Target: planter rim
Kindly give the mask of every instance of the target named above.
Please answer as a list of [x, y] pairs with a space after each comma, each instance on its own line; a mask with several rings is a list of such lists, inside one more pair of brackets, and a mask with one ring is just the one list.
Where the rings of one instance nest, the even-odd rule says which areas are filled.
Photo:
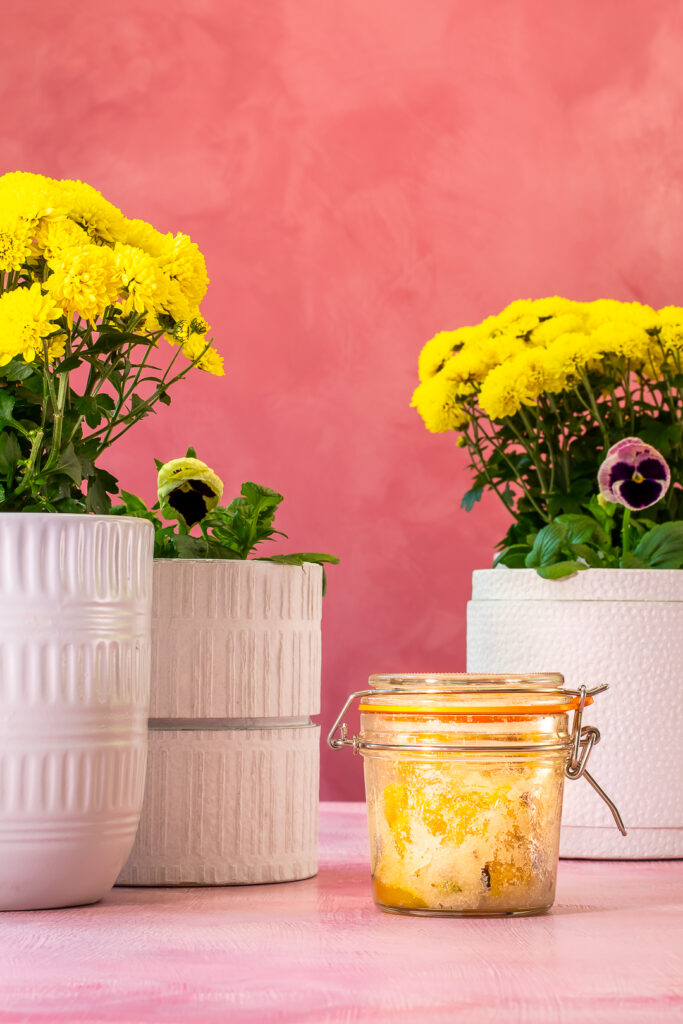
[[140, 517], [85, 513], [35, 512], [17, 511], [13, 512], [0, 512], [0, 522], [21, 519], [40, 522], [62, 520], [78, 520], [90, 522], [115, 522], [123, 520], [129, 523], [133, 522], [145, 524], [145, 528], [153, 529], [152, 523]]
[[239, 566], [243, 567], [257, 565], [271, 569], [284, 570], [300, 570], [308, 567], [322, 570], [323, 566], [318, 563], [310, 562], [305, 562], [301, 565], [295, 565], [276, 563], [260, 560], [256, 558], [240, 559], [180, 558], [158, 558], [153, 559], [155, 566], [165, 564], [201, 566], [199, 565], [215, 566], [220, 565]]
[[539, 577], [535, 569], [518, 569], [497, 568], [473, 571], [472, 596], [474, 600], [529, 600], [557, 601], [576, 600], [603, 601], [619, 600], [636, 601], [683, 601], [683, 570], [643, 569], [607, 569], [589, 568], [572, 576], [556, 580], [547, 580]]

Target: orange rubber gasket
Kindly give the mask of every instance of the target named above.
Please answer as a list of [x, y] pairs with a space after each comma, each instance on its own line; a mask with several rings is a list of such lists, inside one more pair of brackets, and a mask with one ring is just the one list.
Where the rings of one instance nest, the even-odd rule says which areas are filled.
[[[560, 704], [501, 706], [483, 706], [450, 708], [438, 705], [430, 706], [409, 706], [382, 704], [360, 703], [359, 712], [380, 712], [386, 714], [424, 715], [428, 714], [433, 717], [452, 716], [479, 716], [486, 718], [497, 716], [525, 717], [531, 715], [554, 713], [560, 713], [573, 710], [577, 710], [580, 704], [580, 697], [576, 696], [571, 701]], [[594, 699], [590, 696], [586, 696], [584, 706], [592, 705]]]

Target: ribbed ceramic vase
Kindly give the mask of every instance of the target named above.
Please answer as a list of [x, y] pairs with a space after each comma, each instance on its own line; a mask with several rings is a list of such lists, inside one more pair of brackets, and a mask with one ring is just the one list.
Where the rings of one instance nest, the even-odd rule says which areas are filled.
[[203, 885], [278, 882], [309, 877], [317, 871], [317, 824], [319, 781], [319, 727], [309, 719], [320, 707], [322, 568], [316, 565], [286, 566], [257, 561], [159, 560], [154, 569], [153, 646], [148, 775], [142, 819], [133, 851], [119, 878], [119, 885]]
[[24, 910], [96, 903], [111, 888], [131, 849], [138, 823], [144, 790], [149, 682], [153, 531], [150, 524], [140, 519], [99, 516], [0, 513], [0, 910]]
[[470, 672], [516, 672], [561, 671], [569, 688], [607, 683], [610, 688], [586, 712], [586, 721], [599, 727], [602, 739], [591, 755], [590, 771], [618, 806], [628, 830], [627, 838], [620, 835], [605, 804], [584, 781], [566, 782], [560, 856], [603, 859], [683, 858], [683, 744], [679, 741], [683, 730], [683, 570], [602, 570], [592, 568], [565, 579], [544, 581], [533, 569], [499, 569], [474, 572], [472, 600], [468, 606], [467, 665]]

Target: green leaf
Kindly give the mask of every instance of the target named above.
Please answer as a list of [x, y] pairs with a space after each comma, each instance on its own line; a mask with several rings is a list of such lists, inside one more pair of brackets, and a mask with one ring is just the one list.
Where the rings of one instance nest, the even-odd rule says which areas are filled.
[[174, 538], [179, 558], [204, 558], [235, 560], [240, 557], [214, 541], [208, 540], [202, 537], [196, 537], [189, 535], [179, 534]]
[[536, 570], [538, 575], [545, 579], [557, 579], [570, 576], [581, 570], [584, 570], [588, 567], [574, 560], [568, 560], [549, 565], [542, 566]]
[[114, 410], [116, 406], [114, 399], [110, 395], [103, 393], [99, 393], [96, 397], [98, 407], [105, 412], [109, 412]]
[[15, 399], [14, 395], [4, 391], [0, 391], [0, 419], [12, 421], [13, 417], [13, 411], [15, 403]]
[[462, 497], [460, 507], [469, 513], [473, 508], [475, 503], [481, 501], [483, 494], [484, 487], [477, 487], [467, 491]]
[[9, 381], [21, 381], [26, 379], [31, 376], [34, 372], [32, 365], [28, 364], [17, 358], [9, 363], [4, 369], [5, 375]]
[[70, 478], [76, 485], [80, 486], [83, 478], [81, 464], [75, 452], [73, 444], [71, 442], [64, 451], [57, 465], [57, 470]]
[[146, 513], [149, 511], [142, 499], [128, 491], [122, 489], [120, 493], [126, 510], [126, 514], [131, 515], [138, 515], [141, 513]]
[[551, 523], [539, 531], [534, 540], [531, 550], [525, 560], [525, 565], [530, 568], [549, 565], [555, 560], [567, 538], [568, 531], [567, 527], [557, 523]]
[[572, 554], [583, 560], [589, 567], [608, 567], [604, 559], [595, 548], [588, 544], [572, 543], [567, 545]]
[[190, 446], [187, 449], [185, 458], [191, 458], [196, 459], [197, 457], [196, 451], [194, 447]]
[[641, 569], [647, 568], [646, 564], [632, 552], [628, 552], [620, 558], [620, 568]]
[[73, 401], [74, 409], [85, 418], [87, 424], [91, 429], [95, 429], [100, 423], [102, 419], [102, 412], [95, 396], [88, 395], [84, 396], [80, 396]]
[[4, 486], [0, 483], [0, 503], [1, 503], [5, 500], [6, 494]]
[[495, 556], [493, 564], [494, 568], [500, 564], [509, 568], [524, 568], [526, 564], [525, 560], [530, 550], [528, 544], [512, 544], [504, 549]]
[[54, 506], [54, 510], [61, 513], [65, 513], [82, 514], [86, 511], [84, 502], [69, 497], [55, 501]]
[[163, 466], [165, 464], [160, 460], [156, 458], [154, 458], [154, 462], [158, 473]]
[[635, 557], [641, 560], [647, 567], [663, 569], [683, 569], [683, 521], [675, 521], [657, 525], [642, 537], [634, 550]]
[[76, 369], [83, 364], [80, 356], [76, 355], [72, 355], [67, 357], [55, 366], [55, 373], [60, 374], [60, 373], [69, 372]]
[[171, 402], [171, 397], [166, 391], [162, 391], [158, 393], [158, 401], [162, 404], [167, 405], [165, 406], [170, 406]]
[[13, 472], [17, 464], [21, 457], [21, 450], [16, 435], [11, 431], [3, 429], [0, 433], [0, 475], [6, 476]]
[[284, 500], [283, 495], [269, 488], [249, 481], [242, 484], [241, 493], [246, 500], [254, 507], [263, 501], [265, 507], [276, 507]]
[[567, 539], [570, 544], [581, 544], [594, 539], [600, 544], [609, 544], [609, 537], [599, 522], [593, 517], [581, 514], [570, 514], [557, 515], [555, 522], [567, 527]]
[[334, 564], [339, 564], [339, 558], [329, 554], [314, 552], [304, 552], [284, 555], [263, 556], [256, 559], [270, 561], [278, 564], [301, 565], [308, 563], [321, 564], [325, 563]]
[[118, 482], [114, 476], [102, 469], [96, 468], [94, 475], [88, 479], [88, 488], [86, 502], [86, 511], [98, 514], [107, 514], [111, 508], [111, 500], [110, 495], [118, 492]]

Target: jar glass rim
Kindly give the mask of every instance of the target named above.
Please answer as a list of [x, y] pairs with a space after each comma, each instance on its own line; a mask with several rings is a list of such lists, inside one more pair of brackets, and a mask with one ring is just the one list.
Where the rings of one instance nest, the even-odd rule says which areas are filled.
[[546, 672], [544, 673], [382, 673], [369, 675], [369, 684], [371, 688], [380, 690], [402, 687], [406, 689], [422, 689], [436, 691], [443, 689], [451, 690], [462, 687], [464, 692], [473, 692], [481, 688], [493, 688], [502, 690], [508, 688], [521, 689], [533, 691], [562, 689], [565, 677], [560, 673]]
[[[361, 699], [361, 712], [383, 712], [393, 714], [424, 715], [436, 714], [457, 715], [532, 715], [564, 712], [577, 709], [580, 702], [578, 691], [563, 689], [564, 677], [558, 673], [497, 674], [486, 673], [405, 673], [401, 674], [376, 674], [369, 677], [370, 688]], [[585, 703], [592, 704], [592, 698], [586, 698]]]

